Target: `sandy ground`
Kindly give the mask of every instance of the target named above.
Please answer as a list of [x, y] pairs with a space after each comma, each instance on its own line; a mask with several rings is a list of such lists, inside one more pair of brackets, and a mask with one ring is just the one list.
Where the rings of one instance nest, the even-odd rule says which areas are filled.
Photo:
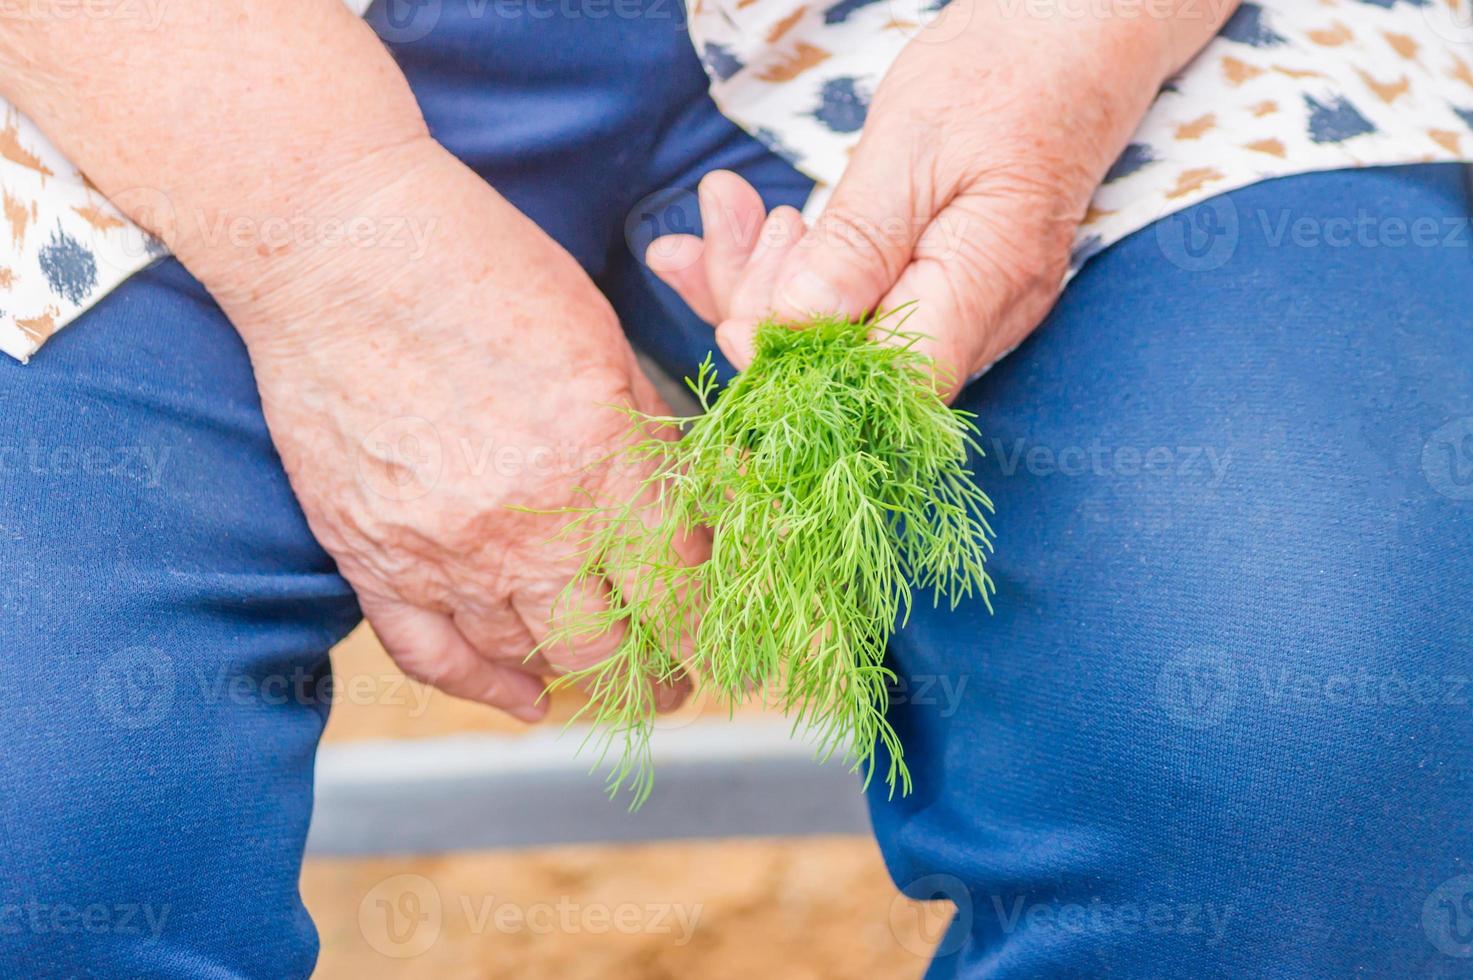
[[521, 980], [725, 980], [844, 980], [918, 977], [945, 921], [942, 911], [895, 898], [871, 841], [850, 838], [816, 838], [797, 841], [735, 841], [612, 847], [570, 847], [524, 852], [478, 853], [431, 860], [313, 861], [302, 888], [322, 932], [322, 958], [318, 977], [517, 978]]
[[[918, 977], [944, 926], [948, 909], [901, 899], [886, 877], [875, 845], [867, 836], [798, 839], [689, 842], [633, 846], [585, 846], [458, 854], [449, 857], [311, 860], [305, 870], [301, 890], [323, 936], [319, 978], [518, 978], [522, 980], [684, 980], [839, 980]], [[334, 707], [327, 740], [423, 737], [463, 731], [491, 731], [513, 738], [525, 728], [488, 710], [404, 684], [369, 632], [360, 630], [334, 653], [335, 668], [343, 678], [358, 678], [357, 695]], [[577, 705], [567, 700], [555, 706], [555, 717], [566, 717]]]

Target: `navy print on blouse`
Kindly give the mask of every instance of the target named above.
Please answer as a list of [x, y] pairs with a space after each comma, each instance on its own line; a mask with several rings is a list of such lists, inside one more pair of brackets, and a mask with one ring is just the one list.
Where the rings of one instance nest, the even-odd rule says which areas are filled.
[[1349, 101], [1342, 97], [1335, 97], [1327, 104], [1322, 104], [1312, 96], [1306, 94], [1303, 98], [1310, 111], [1308, 123], [1310, 139], [1316, 143], [1341, 142], [1356, 136], [1374, 132], [1376, 128], [1357, 111]]
[[702, 60], [709, 72], [719, 80], [724, 81], [729, 79], [744, 67], [743, 63], [733, 55], [727, 47], [718, 43], [708, 42], [703, 49]]
[[[1473, 162], [1473, 96], [1458, 82], [1466, 56], [1443, 22], [1466, 24], [1471, 0], [1246, 0], [1193, 62], [1166, 81], [1129, 145], [1109, 169], [1071, 248], [1072, 271], [1102, 247], [1230, 187], [1292, 173], [1429, 160]], [[809, 177], [829, 186], [839, 181], [862, 129], [873, 94], [914, 23], [927, 21], [946, 0], [724, 0], [680, 3], [687, 7], [689, 32], [721, 111]], [[23, 361], [46, 339], [40, 325], [62, 328], [119, 282], [167, 252], [136, 225], [98, 214], [96, 192], [32, 124], [0, 98], [0, 119], [14, 153], [0, 153], [0, 184], [17, 205], [27, 207], [29, 235], [0, 261], [0, 351]]]
[[1127, 176], [1158, 160], [1152, 147], [1143, 143], [1130, 143], [1105, 174], [1103, 182], [1108, 183]]
[[1220, 30], [1219, 35], [1228, 40], [1256, 47], [1269, 47], [1284, 44], [1286, 39], [1269, 28], [1265, 21], [1263, 8], [1253, 3], [1243, 3], [1234, 13]]
[[94, 255], [75, 239], [58, 228], [52, 235], [49, 243], [43, 247], [38, 254], [39, 265], [53, 293], [75, 304], [80, 304], [97, 284], [97, 267]]
[[843, 23], [856, 11], [879, 2], [881, 0], [841, 0], [825, 9], [824, 22], [829, 25]]
[[840, 77], [826, 81], [820, 91], [821, 104], [811, 115], [831, 131], [844, 133], [860, 131], [867, 115], [868, 98], [857, 89], [856, 79], [852, 77]]

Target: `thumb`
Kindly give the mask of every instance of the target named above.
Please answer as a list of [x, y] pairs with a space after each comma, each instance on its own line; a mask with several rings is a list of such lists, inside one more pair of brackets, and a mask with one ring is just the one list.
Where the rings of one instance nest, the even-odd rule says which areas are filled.
[[902, 155], [861, 145], [821, 215], [787, 259], [787, 267], [778, 277], [772, 309], [779, 320], [803, 320], [813, 315], [840, 312], [855, 318], [873, 309], [890, 290], [910, 262], [917, 243], [931, 216], [918, 207], [915, 186]]

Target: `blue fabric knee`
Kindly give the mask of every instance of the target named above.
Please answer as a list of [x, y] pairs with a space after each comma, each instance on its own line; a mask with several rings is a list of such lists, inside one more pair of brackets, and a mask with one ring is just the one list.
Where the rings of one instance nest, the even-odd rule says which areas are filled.
[[0, 611], [0, 729], [6, 736], [0, 766], [0, 972], [10, 976], [305, 976], [315, 958], [316, 935], [297, 895], [297, 879], [311, 803], [312, 758], [332, 694], [325, 651], [359, 618], [353, 596], [310, 534], [265, 431], [248, 361], [232, 329], [194, 281], [172, 260], [135, 278], [55, 340], [29, 365], [0, 363], [0, 416], [6, 420], [0, 474]]
[[998, 503], [997, 612], [920, 608], [892, 645], [901, 680], [892, 714], [916, 777], [916, 794], [900, 800], [872, 790], [873, 822], [895, 880], [918, 897], [951, 897], [960, 909], [929, 976], [1391, 976], [1460, 974], [1473, 951], [1472, 821], [1473, 697], [1473, 422], [1473, 248], [1462, 168], [1433, 166], [1304, 175], [1248, 187], [1157, 223], [1104, 252], [1076, 279], [1039, 332], [963, 395], [985, 434], [978, 478]]
[[[297, 881], [310, 811], [313, 755], [333, 695], [325, 651], [359, 619], [354, 596], [310, 534], [268, 438], [245, 349], [206, 292], [172, 259], [129, 281], [52, 341], [30, 365], [0, 364], [0, 715], [0, 974], [19, 976], [306, 976], [316, 958], [317, 937], [298, 897]], [[809, 185], [716, 111], [684, 29], [680, 5], [653, 0], [633, 18], [592, 3], [587, 17], [543, 17], [447, 3], [427, 34], [376, 9], [371, 20], [394, 48], [438, 138], [566, 247], [610, 295], [631, 333], [677, 370], [689, 370], [710, 347], [710, 332], [637, 262], [648, 201], [677, 201], [666, 223], [692, 211], [694, 182], [710, 167], [746, 172], [776, 204], [800, 202]]]

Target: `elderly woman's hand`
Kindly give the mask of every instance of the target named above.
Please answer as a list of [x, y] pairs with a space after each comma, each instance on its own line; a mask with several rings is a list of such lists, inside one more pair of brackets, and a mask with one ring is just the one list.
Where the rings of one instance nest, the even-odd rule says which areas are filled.
[[[542, 672], [591, 665], [612, 652], [623, 632], [594, 637], [578, 649], [551, 647], [530, 664], [523, 661], [547, 634], [555, 599], [578, 565], [569, 543], [555, 540], [564, 515], [528, 512], [588, 506], [578, 488], [619, 501], [630, 499], [644, 473], [637, 466], [603, 461], [628, 437], [630, 421], [615, 405], [669, 415], [639, 369], [607, 302], [569, 254], [447, 152], [428, 139], [392, 149], [322, 198], [324, 211], [385, 232], [382, 244], [301, 249], [258, 262], [247, 249], [236, 272], [217, 269], [212, 289], [248, 343], [271, 433], [314, 534], [336, 560], [389, 653], [406, 672], [454, 694], [496, 705], [528, 721], [541, 716]], [[704, 558], [703, 543], [682, 541], [689, 562]], [[681, 691], [656, 692], [665, 707], [678, 703]], [[399, 248], [392, 246], [388, 229], [404, 229]], [[594, 591], [585, 600], [602, 603], [607, 592]]]
[[1072, 240], [1094, 191], [1148, 108], [1162, 81], [1213, 35], [1232, 5], [1173, 3], [1073, 7], [1044, 16], [1031, 6], [956, 0], [902, 51], [876, 91], [854, 158], [814, 226], [806, 229], [791, 209], [778, 209], [765, 220], [757, 193], [732, 173], [712, 173], [700, 187], [705, 242], [677, 235], [654, 242], [648, 264], [714, 324], [723, 350], [741, 367], [750, 359], [754, 323], [767, 313], [795, 321], [813, 312], [861, 313], [918, 301], [905, 329], [922, 333], [949, 392], [1014, 346], [1046, 315], [1062, 284]]
[[[620, 631], [526, 659], [548, 632], [554, 602], [578, 563], [554, 538], [565, 517], [543, 512], [588, 504], [576, 488], [627, 500], [643, 473], [599, 463], [626, 437], [629, 421], [614, 405], [667, 413], [638, 369], [609, 306], [571, 256], [431, 138], [406, 81], [377, 37], [338, 0], [218, 0], [160, 6], [157, 23], [125, 16], [67, 17], [44, 3], [6, 17], [0, 38], [0, 89], [25, 110], [120, 208], [160, 237], [220, 304], [249, 347], [269, 428], [313, 531], [351, 584], [388, 651], [406, 671], [453, 694], [493, 704], [531, 721], [543, 714], [541, 674], [595, 663], [618, 645]], [[689, 562], [703, 558], [703, 543], [679, 542]], [[674, 690], [656, 694], [668, 706], [680, 698]]]

